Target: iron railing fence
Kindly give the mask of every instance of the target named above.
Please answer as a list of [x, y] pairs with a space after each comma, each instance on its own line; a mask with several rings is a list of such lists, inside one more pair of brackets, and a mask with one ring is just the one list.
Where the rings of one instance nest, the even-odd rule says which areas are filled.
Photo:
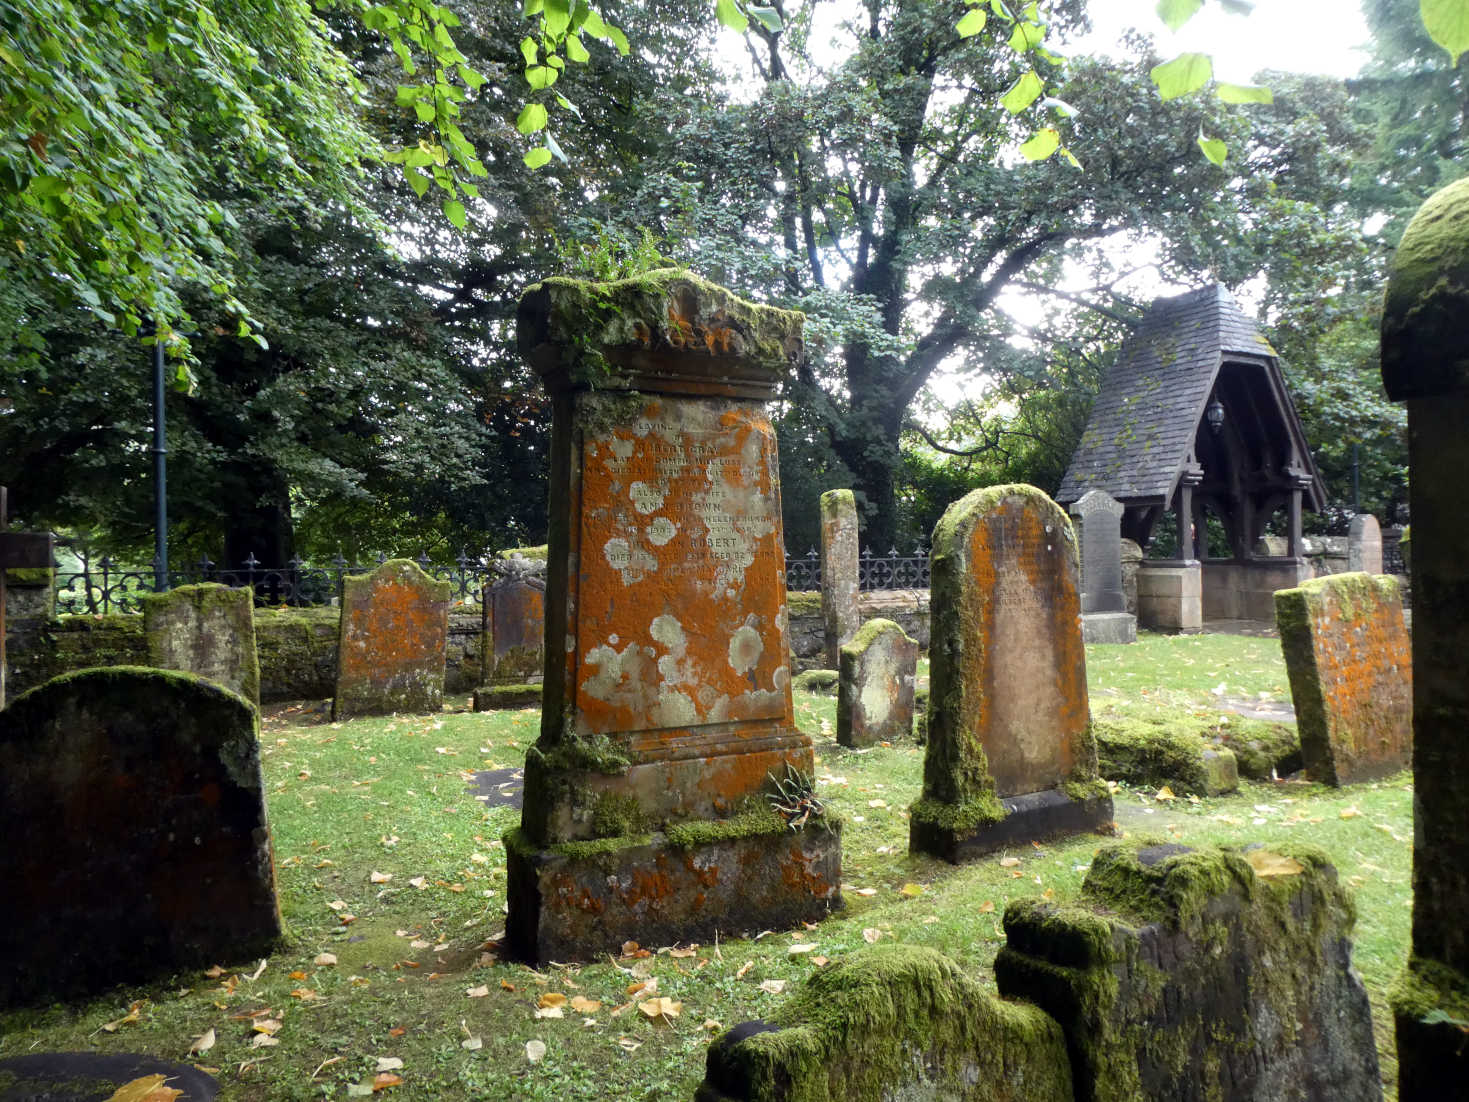
[[[929, 551], [919, 544], [910, 554], [903, 554], [891, 547], [886, 555], [876, 555], [868, 548], [860, 554], [858, 575], [860, 591], [870, 591], [929, 588], [930, 582]], [[795, 591], [819, 591], [821, 584], [820, 555], [813, 547], [803, 556], [786, 556], [787, 589]]]

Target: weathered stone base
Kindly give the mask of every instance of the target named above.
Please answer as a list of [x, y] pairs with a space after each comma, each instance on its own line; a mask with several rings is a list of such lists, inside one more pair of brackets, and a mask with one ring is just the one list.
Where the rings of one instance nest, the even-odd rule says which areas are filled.
[[1136, 642], [1137, 621], [1135, 616], [1122, 612], [1090, 613], [1082, 615], [1082, 635], [1084, 644], [1130, 644]]
[[531, 707], [541, 707], [543, 687], [541, 683], [512, 683], [510, 684], [488, 684], [479, 686], [473, 691], [472, 706], [474, 712], [483, 712], [504, 709], [515, 709]]
[[506, 930], [511, 952], [523, 961], [587, 961], [618, 950], [626, 940], [654, 947], [783, 928], [819, 919], [841, 906], [840, 823], [825, 822], [795, 831], [740, 833], [737, 820], [692, 825], [671, 832], [535, 849], [515, 830], [506, 836], [509, 908]]
[[1145, 628], [1170, 633], [1189, 634], [1200, 633], [1203, 629], [1203, 598], [1201, 565], [1197, 560], [1179, 561], [1148, 560], [1141, 565], [1137, 574], [1137, 615], [1139, 623]]
[[1003, 799], [1001, 803], [1007, 813], [1002, 820], [968, 829], [957, 829], [922, 820], [916, 815], [910, 819], [910, 852], [932, 855], [956, 864], [973, 860], [1002, 849], [1063, 836], [1091, 832], [1111, 833], [1113, 806], [1110, 795], [1074, 800], [1063, 790], [1047, 790]]

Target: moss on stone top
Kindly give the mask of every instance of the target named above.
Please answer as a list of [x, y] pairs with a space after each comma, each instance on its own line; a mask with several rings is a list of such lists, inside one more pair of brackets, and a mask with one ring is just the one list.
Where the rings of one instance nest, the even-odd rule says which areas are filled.
[[823, 492], [820, 496], [819, 503], [820, 511], [823, 519], [830, 518], [834, 519], [846, 514], [855, 515], [856, 502], [854, 492], [849, 489], [836, 489]]
[[819, 616], [822, 611], [820, 591], [788, 591], [786, 595], [786, 601], [789, 616]]
[[895, 631], [910, 643], [916, 646], [916, 641], [907, 636], [900, 625], [890, 619], [874, 618], [864, 622], [861, 628], [840, 648], [842, 654], [849, 654], [855, 659], [881, 636]]
[[1390, 575], [1351, 572], [1326, 576], [1305, 581], [1295, 588], [1277, 591], [1274, 596], [1278, 625], [1284, 633], [1285, 627], [1304, 627], [1311, 609], [1319, 609], [1324, 600], [1333, 599], [1342, 618], [1349, 623], [1368, 617], [1385, 605], [1401, 601], [1399, 582]]
[[792, 687], [797, 690], [810, 693], [831, 693], [837, 689], [839, 681], [838, 671], [822, 669], [812, 669], [797, 675], [792, 682]]
[[1469, 332], [1462, 322], [1469, 310], [1469, 177], [1454, 182], [1428, 198], [1412, 219], [1391, 262], [1383, 309], [1381, 363], [1383, 382], [1389, 396], [1395, 400], [1446, 394], [1469, 389]]

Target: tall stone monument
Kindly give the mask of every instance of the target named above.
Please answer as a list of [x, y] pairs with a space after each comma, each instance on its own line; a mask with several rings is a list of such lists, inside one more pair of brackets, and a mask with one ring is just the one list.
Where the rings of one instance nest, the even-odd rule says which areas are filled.
[[1375, 516], [1368, 514], [1360, 514], [1352, 518], [1349, 530], [1348, 545], [1348, 571], [1381, 574], [1383, 570], [1383, 544], [1380, 526]]
[[436, 712], [442, 707], [451, 584], [432, 579], [410, 560], [393, 558], [366, 575], [350, 575], [344, 580], [338, 651], [338, 672], [332, 711], [333, 719], [407, 712]]
[[854, 495], [850, 489], [825, 491], [820, 498], [821, 532], [821, 590], [826, 668], [835, 670], [839, 667], [841, 647], [856, 633], [862, 622], [858, 601], [860, 584], [859, 528]]
[[1121, 521], [1125, 512], [1123, 504], [1104, 491], [1090, 490], [1069, 507], [1080, 545], [1082, 592], [1081, 600], [1083, 642], [1090, 644], [1123, 644], [1136, 642], [1136, 617], [1128, 612], [1122, 567]]
[[253, 614], [254, 600], [252, 590], [210, 583], [178, 587], [165, 593], [146, 595], [141, 602], [149, 665], [192, 673], [223, 685], [258, 707], [260, 702], [260, 675]]
[[522, 826], [508, 836], [509, 942], [522, 958], [568, 960], [593, 958], [630, 940], [661, 944], [814, 920], [839, 903], [840, 839], [810, 792], [814, 764], [811, 740], [794, 725], [776, 442], [765, 404], [802, 352], [801, 315], [753, 305], [682, 271], [666, 270], [606, 285], [551, 278], [527, 292], [519, 307], [519, 346], [554, 396], [546, 624], [547, 667], [540, 738], [527, 755]]
[[910, 817], [910, 849], [958, 862], [1013, 844], [1106, 827], [1112, 820], [1112, 801], [1098, 775], [1096, 749], [1090, 735], [1084, 648], [1079, 623], [1078, 571], [1074, 532], [1064, 512], [1039, 489], [1015, 483], [976, 490], [949, 507], [934, 530], [931, 555], [930, 689], [923, 791]]
[[1463, 476], [1469, 464], [1469, 325], [1469, 179], [1461, 179], [1429, 197], [1410, 223], [1393, 258], [1383, 311], [1381, 353], [1383, 383], [1390, 399], [1407, 402], [1413, 547], [1411, 576], [1414, 610], [1412, 625], [1415, 837], [1414, 841], [1412, 945], [1409, 962], [1393, 994], [1399, 1061], [1399, 1098], [1406, 1102], [1447, 1097], [1444, 1091], [1469, 1080], [1469, 1051], [1460, 1023], [1469, 1020], [1469, 816], [1469, 664], [1469, 511], [1464, 508]]

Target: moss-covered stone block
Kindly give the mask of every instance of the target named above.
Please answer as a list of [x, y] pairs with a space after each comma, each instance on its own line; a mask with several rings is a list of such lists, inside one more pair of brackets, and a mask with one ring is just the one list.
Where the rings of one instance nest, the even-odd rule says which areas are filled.
[[1394, 1016], [1399, 1069], [1399, 1102], [1444, 1102], [1460, 1096], [1469, 1075], [1469, 978], [1438, 962], [1412, 956], [1388, 993]]
[[840, 650], [836, 737], [839, 744], [856, 749], [911, 735], [916, 674], [919, 646], [896, 622], [880, 618], [867, 621]]
[[1036, 900], [1013, 901], [1005, 913], [1006, 946], [995, 960], [996, 976], [1003, 996], [1030, 1000], [1059, 1020], [1066, 1037], [1078, 1102], [1172, 1102], [1176, 1100], [1377, 1100], [1381, 1095], [1368, 998], [1349, 958], [1354, 909], [1323, 852], [1307, 847], [1194, 850], [1180, 845], [1139, 843], [1107, 846], [1094, 858], [1077, 905], [1063, 907]]
[[1158, 720], [1130, 720], [1098, 720], [1093, 723], [1100, 772], [1103, 777], [1135, 786], [1157, 787], [1166, 784], [1179, 795], [1218, 795], [1238, 789], [1238, 769], [1234, 752], [1211, 743], [1192, 731]]
[[840, 676], [837, 670], [821, 669], [812, 669], [797, 675], [793, 678], [793, 688], [808, 693], [829, 695], [837, 691]]
[[21, 696], [0, 714], [0, 876], [7, 893], [6, 919], [0, 926], [0, 1004], [101, 988], [174, 970], [269, 953], [281, 934], [258, 745], [256, 709], [240, 696], [210, 681], [184, 673], [135, 666], [69, 673]]
[[1290, 775], [1303, 769], [1299, 736], [1294, 724], [1231, 717], [1228, 729], [1220, 733], [1216, 741], [1231, 750], [1235, 756], [1240, 775], [1250, 780], [1269, 780]]
[[1275, 593], [1276, 619], [1291, 689], [1307, 778], [1321, 783], [1335, 785], [1379, 778], [1407, 767], [1412, 756], [1412, 649], [1395, 578], [1358, 572], [1324, 577]]
[[542, 699], [542, 686], [538, 684], [513, 683], [484, 685], [477, 687], [472, 694], [472, 707], [475, 712], [482, 712], [507, 709], [516, 709], [540, 706]]
[[141, 602], [149, 665], [188, 672], [219, 683], [258, 706], [260, 701], [260, 672], [253, 617], [253, 595], [250, 590], [209, 583], [179, 587], [166, 593], [145, 595]]
[[332, 710], [333, 720], [369, 715], [436, 712], [442, 705], [451, 585], [428, 577], [412, 560], [396, 559], [386, 561], [366, 575], [348, 575], [344, 580], [337, 659], [338, 669]]
[[1064, 1039], [1057, 1022], [1031, 1005], [997, 999], [964, 974], [953, 961], [927, 948], [895, 945], [868, 949], [814, 973], [768, 1021], [747, 1022], [720, 1036], [708, 1051], [706, 1077], [696, 1093], [696, 1102], [882, 1102], [899, 1099], [962, 1099], [977, 1102], [1071, 1102], [1073, 1095]]

